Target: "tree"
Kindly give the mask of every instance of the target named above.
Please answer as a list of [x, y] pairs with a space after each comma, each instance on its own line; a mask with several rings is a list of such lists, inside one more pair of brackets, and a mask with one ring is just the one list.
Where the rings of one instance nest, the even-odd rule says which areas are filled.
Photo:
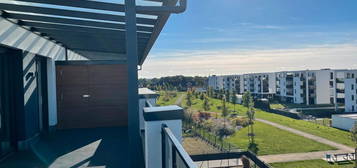
[[205, 99], [206, 95], [203, 93], [200, 94], [200, 99], [203, 100]]
[[191, 99], [192, 95], [190, 91], [187, 92], [186, 101], [186, 105], [189, 107], [193, 106], [192, 105], [192, 100]]
[[[354, 126], [351, 128], [350, 133], [351, 138], [355, 144], [355, 156], [357, 156], [357, 122], [355, 122]], [[357, 168], [357, 157], [355, 157], [355, 164], [354, 168]]]
[[224, 128], [226, 125], [226, 121], [227, 117], [229, 114], [229, 110], [227, 108], [226, 104], [226, 100], [225, 96], [223, 96], [222, 103], [222, 115], [224, 118]]
[[231, 94], [229, 90], [227, 90], [225, 94], [226, 98], [226, 101], [230, 102], [231, 98], [230, 94]]
[[203, 110], [204, 109], [206, 111], [210, 110], [209, 100], [207, 96], [204, 96]]
[[252, 95], [251, 96], [250, 92], [245, 92], [243, 96], [243, 104], [246, 108], [247, 106], [247, 113], [246, 113], [249, 120], [248, 135], [249, 136], [251, 145], [253, 144], [253, 145], [255, 144], [254, 139], [254, 121], [255, 117], [254, 102]]
[[236, 92], [237, 91], [233, 90], [232, 97], [232, 102], [234, 106], [234, 113], [236, 111], [235, 108], [237, 100], [237, 97]]

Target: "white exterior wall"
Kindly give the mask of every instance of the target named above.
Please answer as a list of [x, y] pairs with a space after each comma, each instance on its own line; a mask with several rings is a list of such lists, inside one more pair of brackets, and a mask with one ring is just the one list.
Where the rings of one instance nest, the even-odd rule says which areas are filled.
[[348, 112], [357, 112], [356, 95], [356, 79], [350, 78], [352, 79], [345, 79], [345, 111]]
[[254, 90], [253, 93], [257, 94], [261, 94], [261, 91], [258, 90], [261, 90], [261, 86], [262, 82], [261, 83], [261, 78], [259, 78], [259, 75], [253, 75], [252, 77], [254, 78], [253, 82], [254, 86]]
[[329, 83], [330, 79], [330, 70], [317, 70], [319, 71], [315, 71], [316, 79], [316, 104], [330, 104], [330, 87]]
[[348, 131], [353, 127], [356, 121], [356, 119], [354, 119], [346, 117], [342, 117], [342, 115], [332, 115], [332, 127], [333, 127], [341, 129]]
[[287, 96], [286, 92], [287, 94], [286, 82], [287, 84], [286, 77], [286, 73], [282, 73], [282, 77], [280, 79], [280, 90], [281, 88], [280, 93], [281, 93], [280, 96], [286, 97]]
[[294, 77], [293, 79], [294, 97], [294, 103], [299, 104], [305, 103], [304, 102], [304, 98], [300, 95], [304, 94], [304, 90], [300, 87], [304, 84], [304, 81], [301, 80], [299, 76], [298, 77]]
[[49, 126], [53, 126], [57, 125], [57, 105], [56, 80], [56, 72], [55, 61], [52, 59], [47, 59], [47, 75], [48, 93], [48, 106], [49, 122]]
[[[48, 57], [55, 60], [65, 60], [65, 48], [39, 35], [27, 30], [24, 28], [11, 22], [4, 18], [0, 16], [0, 44], [25, 51], [43, 56]], [[86, 60], [86, 58], [73, 52], [68, 49], [68, 58], [72, 60]]]
[[180, 120], [169, 120], [165, 121], [155, 121], [145, 122], [145, 164], [147, 168], [162, 168], [162, 143], [161, 136], [162, 124], [166, 124], [171, 130], [172, 132], [181, 143], [182, 141], [182, 121]]
[[244, 86], [245, 88], [244, 83], [244, 78], [242, 74], [239, 78], [240, 85], [240, 89], [239, 93], [242, 94], [244, 93]]
[[269, 80], [269, 93], [276, 93], [276, 73], [270, 73], [268, 74]]
[[146, 101], [147, 101], [154, 106], [156, 105], [156, 102], [157, 98], [143, 98], [139, 99], [139, 114], [140, 126], [140, 130], [144, 130], [145, 128], [145, 122], [143, 114], [144, 114], [144, 110], [143, 112], [145, 105], [146, 107]]

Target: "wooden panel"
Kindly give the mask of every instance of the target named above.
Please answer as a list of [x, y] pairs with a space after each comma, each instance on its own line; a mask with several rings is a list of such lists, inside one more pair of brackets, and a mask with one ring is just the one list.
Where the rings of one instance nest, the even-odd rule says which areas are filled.
[[127, 103], [128, 105], [127, 94], [127, 67], [123, 64], [118, 64], [114, 65], [57, 65], [57, 80], [58, 84], [57, 89], [58, 93], [58, 125], [59, 129], [78, 128], [109, 127], [116, 126], [127, 126], [128, 120]]
[[88, 85], [89, 77], [88, 70], [88, 66], [86, 65], [67, 65], [63, 66], [56, 66], [57, 86], [57, 87], [60, 86], [80, 85], [81, 86], [86, 85], [84, 86]]

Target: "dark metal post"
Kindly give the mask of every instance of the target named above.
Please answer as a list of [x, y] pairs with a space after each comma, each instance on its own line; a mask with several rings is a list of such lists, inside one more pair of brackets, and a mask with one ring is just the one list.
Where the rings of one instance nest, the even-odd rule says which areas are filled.
[[162, 168], [166, 168], [166, 158], [167, 160], [166, 153], [166, 137], [164, 129], [164, 128], [168, 127], [166, 125], [162, 125], [161, 136], [162, 152]]
[[176, 153], [176, 149], [175, 145], [172, 145], [172, 166], [173, 168], [177, 168], [178, 167], [177, 164], [176, 159], [177, 161], [176, 156], [177, 158]]
[[129, 147], [129, 167], [134, 168], [139, 168], [144, 167], [143, 161], [144, 161], [142, 152], [140, 140], [139, 117], [139, 108], [138, 85], [138, 71], [137, 67], [138, 63], [138, 54], [137, 37], [136, 14], [136, 5], [135, 0], [125, 0], [125, 10], [126, 32], [126, 52], [128, 71], [128, 125]]
[[69, 48], [65, 47], [65, 60], [68, 61], [68, 49]]

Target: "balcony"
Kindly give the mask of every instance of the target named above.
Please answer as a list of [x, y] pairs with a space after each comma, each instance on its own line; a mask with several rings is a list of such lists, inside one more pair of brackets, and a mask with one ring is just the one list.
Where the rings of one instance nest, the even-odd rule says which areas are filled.
[[[142, 135], [145, 163], [146, 168], [195, 168], [204, 163], [213, 162], [220, 162], [223, 160], [229, 160], [234, 159], [235, 161], [242, 160], [242, 162], [238, 165], [242, 166], [242, 163], [249, 166], [252, 162], [260, 168], [270, 168], [269, 165], [258, 159], [258, 157], [248, 151], [242, 152], [214, 153], [214, 154], [190, 155], [186, 152], [181, 143], [182, 141], [182, 120], [185, 113], [181, 107], [175, 105], [167, 106], [161, 106], [159, 107], [155, 105], [158, 94], [148, 89], [140, 89], [140, 98], [139, 102], [140, 106], [140, 126]], [[243, 162], [244, 159], [249, 162]], [[224, 167], [222, 164], [220, 167]]]
[[345, 93], [345, 89], [336, 88], [336, 93]]
[[342, 78], [336, 78], [336, 83], [344, 83], [344, 79]]

